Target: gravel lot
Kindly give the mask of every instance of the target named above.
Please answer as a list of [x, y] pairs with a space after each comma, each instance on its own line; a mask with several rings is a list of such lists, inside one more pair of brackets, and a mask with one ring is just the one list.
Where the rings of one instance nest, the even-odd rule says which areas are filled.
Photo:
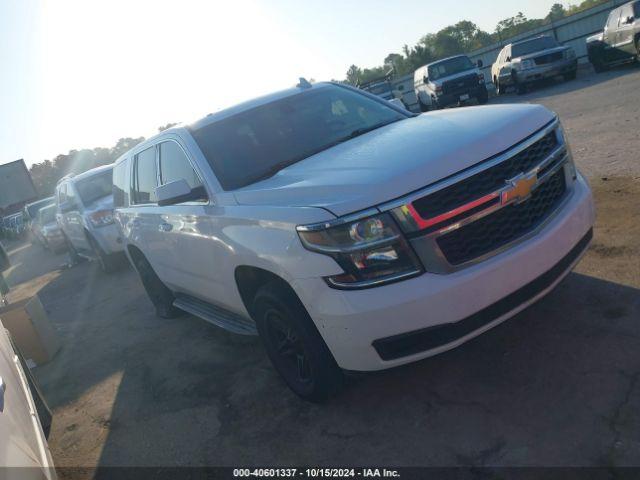
[[413, 365], [353, 380], [338, 398], [323, 407], [304, 403], [288, 391], [269, 364], [258, 339], [231, 335], [191, 316], [172, 321], [156, 319], [134, 272], [126, 267], [114, 275], [103, 275], [91, 262], [58, 271], [66, 256], [53, 257], [34, 247], [14, 248], [11, 280], [23, 290], [43, 287], [40, 296], [63, 340], [63, 348], [52, 361], [34, 371], [55, 414], [50, 444], [57, 466], [294, 465], [524, 465], [547, 466], [640, 465], [640, 245], [640, 177], [638, 131], [640, 108], [640, 68], [626, 68], [600, 75], [587, 75], [569, 83], [546, 87], [522, 96], [501, 97], [493, 102], [522, 101], [541, 102], [558, 112], [567, 128], [579, 166], [591, 177], [598, 205], [598, 220], [593, 247], [578, 267], [554, 292], [516, 317], [458, 349]]

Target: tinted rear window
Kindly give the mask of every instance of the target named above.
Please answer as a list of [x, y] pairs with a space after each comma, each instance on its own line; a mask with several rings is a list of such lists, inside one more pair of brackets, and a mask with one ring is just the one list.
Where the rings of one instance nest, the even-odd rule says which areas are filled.
[[545, 36], [521, 43], [512, 45], [512, 58], [515, 58], [559, 46], [558, 42], [554, 38]]
[[267, 104], [196, 129], [191, 129], [191, 133], [210, 164], [225, 191], [240, 188], [277, 173], [277, 171], [356, 135], [358, 131], [408, 118], [396, 110], [367, 96], [339, 86], [329, 86], [310, 90]]

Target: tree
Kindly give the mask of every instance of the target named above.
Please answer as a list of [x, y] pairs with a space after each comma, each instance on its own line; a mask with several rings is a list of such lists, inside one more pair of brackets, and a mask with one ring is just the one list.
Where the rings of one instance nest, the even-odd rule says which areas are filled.
[[559, 20], [565, 17], [566, 11], [563, 5], [558, 3], [554, 3], [545, 19], [551, 22]]
[[348, 70], [346, 76], [346, 82], [351, 85], [356, 86], [358, 85], [361, 74], [362, 73], [360, 68], [355, 65], [351, 65]]
[[177, 122], [173, 123], [170, 122], [163, 126], [158, 127], [158, 132], [162, 132], [177, 125], [179, 124]]

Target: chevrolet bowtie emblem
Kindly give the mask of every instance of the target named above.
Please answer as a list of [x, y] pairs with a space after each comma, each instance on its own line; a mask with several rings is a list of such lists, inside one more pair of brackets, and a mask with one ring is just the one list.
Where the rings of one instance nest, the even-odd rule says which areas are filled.
[[507, 181], [508, 186], [501, 192], [501, 200], [502, 206], [513, 202], [518, 203], [524, 201], [530, 196], [533, 189], [537, 183], [537, 175], [535, 172], [527, 175], [521, 174]]

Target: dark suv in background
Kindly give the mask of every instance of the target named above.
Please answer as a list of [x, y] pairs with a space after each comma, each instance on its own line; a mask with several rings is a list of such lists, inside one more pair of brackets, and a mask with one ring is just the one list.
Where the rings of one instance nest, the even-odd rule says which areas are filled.
[[636, 0], [623, 5], [611, 11], [605, 24], [604, 31], [587, 38], [587, 48], [589, 59], [597, 73], [604, 71], [612, 64], [623, 63], [640, 58], [640, 0]]

